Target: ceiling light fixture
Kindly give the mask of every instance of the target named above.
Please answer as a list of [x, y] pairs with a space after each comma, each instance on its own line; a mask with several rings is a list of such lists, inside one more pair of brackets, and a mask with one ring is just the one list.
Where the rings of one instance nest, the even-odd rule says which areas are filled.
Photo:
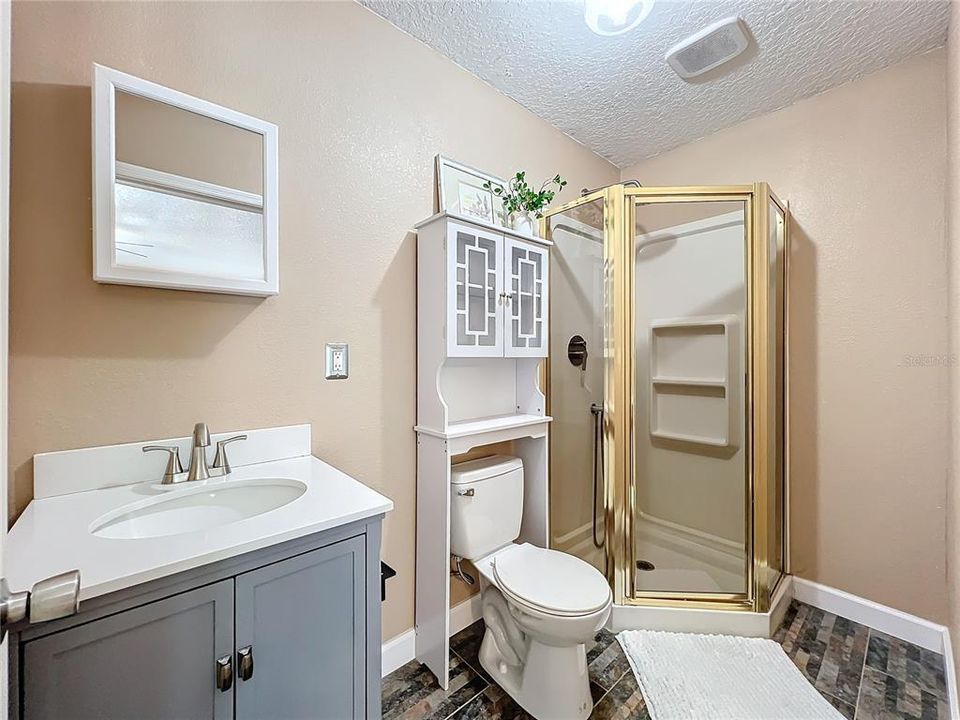
[[604, 36], [613, 36], [623, 34], [630, 31], [642, 22], [649, 14], [656, 0], [584, 0], [584, 19], [589, 28], [597, 34]]

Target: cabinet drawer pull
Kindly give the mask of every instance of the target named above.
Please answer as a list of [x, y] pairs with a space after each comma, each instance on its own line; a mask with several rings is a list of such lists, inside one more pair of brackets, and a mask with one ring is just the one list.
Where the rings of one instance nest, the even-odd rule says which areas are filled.
[[225, 692], [231, 689], [233, 682], [232, 656], [228, 654], [220, 657], [216, 661], [216, 686], [221, 692]]
[[249, 645], [241, 648], [237, 651], [238, 667], [238, 675], [241, 680], [246, 681], [252, 678], [254, 669], [254, 661], [252, 647], [253, 646]]

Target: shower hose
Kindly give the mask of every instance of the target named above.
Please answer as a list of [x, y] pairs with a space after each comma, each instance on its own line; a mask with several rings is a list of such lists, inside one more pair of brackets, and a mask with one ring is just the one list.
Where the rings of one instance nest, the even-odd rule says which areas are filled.
[[605, 544], [605, 538], [602, 534], [598, 541], [597, 537], [598, 519], [597, 521], [598, 489], [599, 481], [603, 478], [604, 468], [604, 433], [603, 429], [604, 409], [602, 404], [592, 403], [590, 409], [594, 420], [593, 437], [592, 480], [593, 484], [592, 491], [592, 540], [595, 547], [599, 549], [603, 548]]

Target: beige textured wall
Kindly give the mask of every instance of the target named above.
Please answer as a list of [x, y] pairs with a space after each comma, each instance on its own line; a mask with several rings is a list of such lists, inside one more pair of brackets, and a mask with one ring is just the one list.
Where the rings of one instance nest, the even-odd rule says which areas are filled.
[[682, 147], [623, 171], [623, 178], [637, 178], [646, 185], [744, 183], [765, 179], [792, 208], [790, 323], [791, 331], [792, 556], [794, 573], [936, 621], [946, 621], [944, 484], [948, 453], [945, 225], [946, 131], [945, 52], [938, 50]]
[[[11, 514], [15, 517], [31, 498], [30, 456], [37, 452], [184, 434], [200, 419], [217, 430], [312, 422], [314, 453], [392, 497], [397, 507], [387, 520], [383, 556], [397, 571], [384, 610], [384, 638], [396, 635], [413, 625], [415, 458], [415, 240], [410, 227], [433, 212], [433, 155], [439, 152], [502, 175], [523, 167], [535, 177], [561, 173], [574, 189], [616, 182], [617, 170], [475, 78], [353, 2], [319, 3], [19, 3], [14, 7], [10, 427]], [[95, 284], [91, 278], [90, 63], [95, 61], [277, 123], [280, 129], [280, 295], [266, 300]], [[351, 344], [351, 379], [335, 383], [323, 380], [323, 342], [345, 341]]]
[[946, 519], [947, 541], [946, 563], [948, 603], [948, 624], [956, 658], [960, 652], [960, 371], [957, 360], [960, 356], [960, 244], [960, 130], [960, 4], [952, 3], [947, 48], [947, 145], [948, 173], [946, 202], [948, 234], [947, 245], [949, 278], [950, 386], [950, 461], [947, 478], [947, 515]]

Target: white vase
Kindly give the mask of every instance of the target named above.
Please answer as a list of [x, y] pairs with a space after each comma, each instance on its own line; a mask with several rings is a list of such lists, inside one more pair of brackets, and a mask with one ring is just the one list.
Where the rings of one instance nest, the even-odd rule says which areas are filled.
[[509, 214], [509, 222], [512, 229], [520, 233], [535, 237], [538, 237], [539, 221], [536, 217], [535, 213], [528, 211], [517, 211]]

